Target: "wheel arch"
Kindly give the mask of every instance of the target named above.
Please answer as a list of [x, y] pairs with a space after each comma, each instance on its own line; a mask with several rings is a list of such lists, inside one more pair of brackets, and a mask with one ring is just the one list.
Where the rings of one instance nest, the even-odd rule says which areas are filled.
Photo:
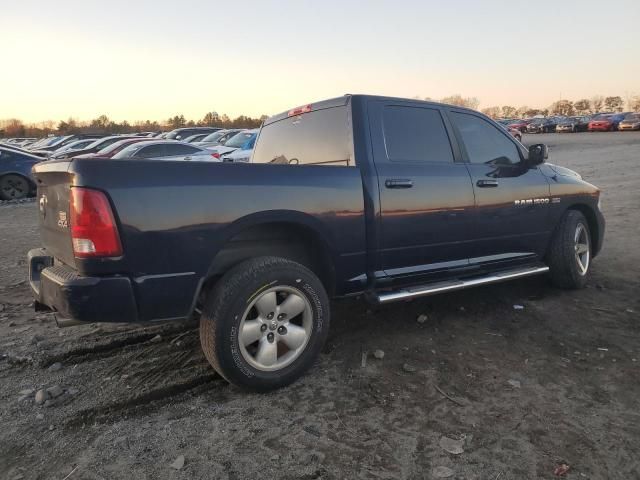
[[569, 206], [565, 211], [574, 210], [581, 212], [586, 218], [589, 229], [589, 234], [593, 252], [592, 256], [595, 257], [600, 248], [599, 242], [601, 237], [599, 230], [600, 226], [597, 220], [596, 214], [592, 207], [584, 203], [576, 203]]
[[215, 254], [208, 268], [199, 293], [205, 292], [228, 270], [239, 263], [253, 257], [264, 256], [280, 256], [303, 264], [317, 275], [330, 297], [335, 290], [335, 256], [330, 247], [332, 244], [330, 235], [319, 220], [309, 214], [293, 211], [271, 211], [249, 215], [237, 220], [225, 228], [225, 232], [215, 248]]

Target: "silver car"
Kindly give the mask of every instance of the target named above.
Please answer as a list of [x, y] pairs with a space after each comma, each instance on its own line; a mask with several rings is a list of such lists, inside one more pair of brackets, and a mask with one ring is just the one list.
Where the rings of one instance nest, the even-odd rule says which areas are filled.
[[179, 141], [169, 140], [151, 140], [132, 144], [122, 150], [112, 157], [112, 159], [146, 159], [176, 161], [205, 161], [220, 162], [219, 158], [213, 156], [212, 151]]

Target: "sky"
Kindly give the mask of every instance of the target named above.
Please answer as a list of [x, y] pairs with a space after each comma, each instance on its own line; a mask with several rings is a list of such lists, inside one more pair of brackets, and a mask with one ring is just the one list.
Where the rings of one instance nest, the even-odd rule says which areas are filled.
[[74, 118], [85, 121], [104, 114], [117, 121], [164, 120], [179, 113], [190, 119], [201, 119], [207, 111], [236, 115], [270, 115], [310, 102], [351, 93], [440, 98], [454, 94], [478, 97], [482, 107], [497, 105], [546, 107], [561, 97], [574, 100], [595, 95], [640, 95], [640, 0], [595, 1], [587, 0], [534, 0], [530, 1], [464, 0], [359, 0], [244, 0], [240, 2], [221, 2], [214, 0], [111, 0], [107, 2], [93, 0], [19, 1], [3, 0], [0, 9], [0, 118], [18, 118], [28, 122]]

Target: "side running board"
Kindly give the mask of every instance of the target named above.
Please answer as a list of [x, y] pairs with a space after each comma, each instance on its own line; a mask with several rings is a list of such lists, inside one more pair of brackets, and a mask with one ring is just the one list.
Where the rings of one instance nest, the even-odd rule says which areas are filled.
[[550, 269], [546, 266], [533, 267], [508, 270], [479, 277], [463, 280], [455, 280], [408, 288], [378, 294], [374, 297], [377, 302], [381, 304], [413, 298], [432, 295], [446, 292], [459, 290], [476, 286], [501, 282], [522, 277], [545, 273]]

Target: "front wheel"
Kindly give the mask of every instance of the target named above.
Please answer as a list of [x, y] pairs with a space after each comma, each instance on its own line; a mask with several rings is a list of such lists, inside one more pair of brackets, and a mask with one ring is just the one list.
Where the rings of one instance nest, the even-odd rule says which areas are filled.
[[553, 235], [547, 256], [547, 262], [549, 266], [552, 281], [557, 287], [572, 289], [583, 288], [586, 284], [590, 272], [591, 248], [591, 241], [588, 223], [582, 213], [576, 210], [568, 210], [560, 221]]
[[329, 301], [322, 283], [311, 271], [302, 265], [284, 258], [276, 257], [258, 257], [246, 261], [233, 268], [220, 279], [207, 299], [200, 322], [200, 336], [203, 352], [216, 371], [231, 383], [256, 391], [267, 391], [290, 384], [309, 369], [318, 356], [328, 334], [330, 315]]

